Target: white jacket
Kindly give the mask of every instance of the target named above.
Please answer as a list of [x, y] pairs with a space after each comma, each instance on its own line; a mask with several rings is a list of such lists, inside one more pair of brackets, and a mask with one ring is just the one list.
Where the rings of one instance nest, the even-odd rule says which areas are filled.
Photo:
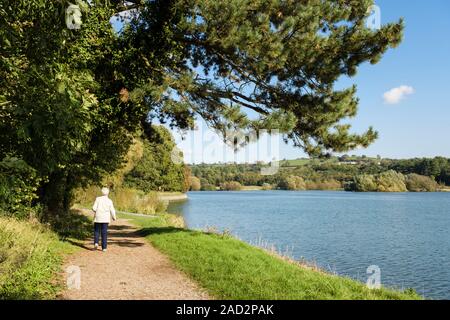
[[93, 206], [93, 210], [95, 214], [94, 222], [99, 223], [110, 223], [110, 217], [112, 217], [114, 221], [115, 219], [116, 221], [116, 215], [115, 208], [114, 208], [112, 200], [107, 197], [109, 196], [99, 196], [101, 197], [97, 197]]

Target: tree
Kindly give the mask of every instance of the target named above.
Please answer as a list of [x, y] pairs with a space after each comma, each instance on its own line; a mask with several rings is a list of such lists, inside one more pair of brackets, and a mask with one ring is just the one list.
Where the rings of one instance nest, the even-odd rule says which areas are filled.
[[[350, 126], [340, 121], [357, 114], [356, 87], [340, 90], [335, 89], [334, 84], [341, 75], [355, 75], [358, 65], [367, 62], [376, 63], [388, 48], [397, 46], [402, 39], [403, 21], [386, 25], [379, 30], [368, 30], [365, 23], [372, 0], [349, 1], [243, 0], [222, 1], [210, 0], [105, 0], [79, 1], [83, 11], [81, 30], [68, 30], [64, 24], [65, 0], [3, 0], [0, 4], [0, 107], [0, 159], [11, 154], [23, 160], [48, 181], [40, 186], [40, 200], [53, 210], [68, 209], [72, 191], [77, 186], [100, 180], [102, 176], [120, 168], [137, 129], [158, 119], [180, 129], [193, 128], [195, 116], [201, 116], [209, 125], [226, 135], [227, 129], [277, 129], [312, 156], [334, 151], [342, 152], [371, 143], [378, 136], [371, 127], [363, 134], [350, 134]], [[112, 16], [131, 9], [136, 10], [121, 32], [114, 33], [109, 21]], [[253, 113], [249, 118], [246, 109]]]
[[143, 156], [133, 169], [129, 173], [125, 175], [124, 184], [129, 187], [137, 188], [145, 192], [156, 191], [174, 191], [183, 192], [187, 191], [185, 183], [185, 164], [174, 162], [174, 152], [175, 145], [173, 138], [169, 130], [162, 126], [148, 125], [143, 135], [144, 145]]
[[70, 205], [72, 189], [92, 181], [99, 182], [104, 174], [111, 173], [120, 166], [131, 142], [141, 113], [122, 105], [116, 87], [120, 85], [120, 81], [112, 81], [114, 70], [111, 66], [117, 55], [117, 36], [112, 32], [109, 17], [115, 12], [109, 7], [100, 5], [102, 1], [94, 1], [95, 5], [83, 8], [83, 29], [70, 31], [64, 24], [66, 1], [23, 0], [13, 1], [5, 0], [0, 3], [0, 90], [0, 159], [10, 155], [17, 157], [36, 170], [45, 183], [40, 184], [39, 193], [40, 199], [51, 211], [61, 211]]
[[[349, 133], [350, 125], [340, 124], [341, 119], [356, 116], [358, 102], [355, 87], [344, 90], [334, 90], [334, 84], [341, 75], [353, 76], [362, 62], [377, 63], [387, 48], [398, 46], [402, 37], [403, 22], [389, 24], [378, 30], [371, 30], [364, 26], [372, 0], [354, 1], [294, 1], [236, 0], [232, 1], [194, 0], [173, 1], [159, 0], [142, 3], [135, 1], [134, 8], [140, 8], [140, 14], [124, 32], [123, 39], [137, 47], [133, 60], [144, 74], [159, 68], [166, 84], [175, 94], [164, 100], [165, 105], [156, 102], [156, 109], [169, 111], [165, 114], [178, 124], [191, 124], [194, 115], [199, 114], [216, 129], [225, 134], [227, 129], [234, 128], [277, 128], [310, 154], [316, 155], [331, 151], [342, 152], [360, 146], [367, 146], [377, 137], [376, 132], [371, 129], [360, 135]], [[152, 65], [152, 57], [156, 56], [155, 47], [164, 52], [169, 63], [163, 66]], [[260, 117], [255, 120], [250, 120], [242, 110], [251, 110]]]
[[188, 188], [192, 191], [197, 191], [201, 190], [201, 184], [200, 179], [194, 176], [192, 176], [188, 179], [190, 179], [190, 188]]

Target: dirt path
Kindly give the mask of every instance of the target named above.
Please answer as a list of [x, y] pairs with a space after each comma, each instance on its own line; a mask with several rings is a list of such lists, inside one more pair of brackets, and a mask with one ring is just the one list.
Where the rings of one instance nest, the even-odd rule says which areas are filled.
[[152, 299], [209, 299], [208, 295], [197, 285], [185, 275], [173, 267], [169, 259], [158, 251], [137, 233], [137, 229], [124, 219], [119, 219], [110, 225], [109, 229], [108, 248], [105, 254], [100, 249], [94, 252], [91, 238], [79, 245], [83, 248], [67, 259], [63, 270], [70, 266], [78, 266], [81, 271], [80, 289], [66, 289], [61, 296], [62, 299]]

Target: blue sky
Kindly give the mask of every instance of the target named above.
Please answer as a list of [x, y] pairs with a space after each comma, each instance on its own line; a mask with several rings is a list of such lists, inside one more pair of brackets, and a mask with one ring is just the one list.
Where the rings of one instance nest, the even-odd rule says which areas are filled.
[[[347, 86], [353, 83], [357, 83], [360, 108], [357, 117], [352, 120], [355, 130], [360, 132], [370, 125], [374, 126], [380, 136], [376, 142], [365, 150], [358, 150], [355, 154], [379, 155], [396, 158], [445, 156], [450, 157], [450, 80], [450, 1], [442, 0], [420, 1], [416, 0], [377, 0], [377, 4], [381, 9], [382, 23], [395, 21], [400, 17], [404, 17], [406, 26], [404, 40], [398, 48], [389, 51], [377, 65], [363, 65], [355, 78], [340, 81], [339, 86]], [[391, 89], [402, 85], [411, 86], [415, 91], [397, 104], [386, 104], [383, 99], [383, 94]], [[300, 153], [290, 148], [285, 148], [282, 152], [288, 159]]]
[[[382, 24], [396, 21], [403, 16], [406, 27], [403, 43], [397, 48], [389, 51], [377, 65], [366, 64], [361, 66], [356, 76], [352, 78], [342, 78], [336, 86], [341, 88], [357, 84], [360, 101], [359, 114], [351, 121], [354, 132], [362, 132], [372, 125], [379, 133], [379, 139], [367, 149], [353, 151], [348, 153], [354, 154], [395, 158], [427, 157], [442, 156], [450, 157], [450, 16], [450, 1], [446, 0], [421, 1], [417, 0], [376, 0], [376, 4], [380, 7]], [[281, 143], [279, 158], [291, 159], [306, 156], [300, 149]], [[383, 96], [387, 91], [401, 87], [410, 92], [394, 104], [387, 104]], [[208, 162], [221, 161], [217, 157], [203, 153], [201, 161]], [[192, 153], [188, 143], [181, 143], [180, 148], [187, 154]], [[193, 137], [196, 145], [203, 136], [196, 133]], [[176, 141], [181, 141], [179, 136], [175, 131]], [[401, 97], [393, 95], [394, 100]], [[208, 133], [210, 142], [212, 133]]]

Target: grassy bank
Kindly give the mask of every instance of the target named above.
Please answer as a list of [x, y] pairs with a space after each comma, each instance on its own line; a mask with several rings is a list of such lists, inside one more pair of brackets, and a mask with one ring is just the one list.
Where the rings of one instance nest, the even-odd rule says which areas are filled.
[[401, 292], [387, 289], [371, 290], [361, 283], [350, 279], [312, 270], [284, 260], [261, 249], [249, 245], [226, 234], [208, 233], [190, 230], [173, 226], [171, 215], [161, 215], [155, 218], [139, 217], [128, 215], [121, 216], [129, 219], [138, 226], [142, 228], [142, 232], [152, 244], [171, 259], [178, 268], [188, 274], [209, 292], [213, 296], [220, 299], [421, 299], [414, 292]]
[[0, 299], [50, 299], [55, 298], [62, 285], [55, 276], [60, 270], [63, 255], [74, 250], [72, 246], [66, 242], [62, 242], [57, 234], [45, 226], [38, 222], [22, 221], [11, 218], [0, 217]]

